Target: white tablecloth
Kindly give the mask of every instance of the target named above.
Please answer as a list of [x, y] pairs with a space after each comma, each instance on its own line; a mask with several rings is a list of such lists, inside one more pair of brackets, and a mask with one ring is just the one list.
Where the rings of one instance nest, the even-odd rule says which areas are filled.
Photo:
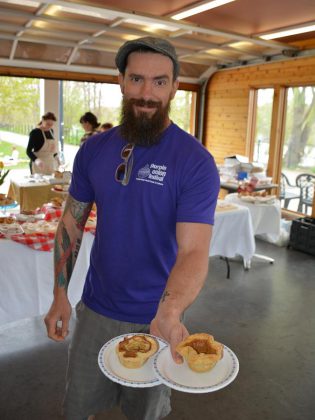
[[[53, 292], [53, 252], [36, 251], [24, 245], [8, 240], [0, 240], [0, 325], [9, 322], [24, 318], [46, 314], [52, 302]], [[250, 260], [254, 253], [255, 249], [254, 237], [248, 209], [244, 208], [239, 208], [235, 210], [218, 212], [215, 216], [215, 222], [209, 256], [218, 255], [231, 258], [240, 255], [246, 260]], [[69, 286], [69, 299], [73, 306], [78, 302], [81, 296], [89, 261], [89, 256], [94, 237], [91, 233], [85, 233], [76, 265]]]
[[225, 257], [232, 258], [238, 255], [242, 256], [245, 262], [250, 261], [255, 251], [255, 245], [254, 234], [249, 211], [246, 207], [236, 206], [236, 210], [225, 210], [216, 212], [215, 217], [215, 221], [211, 243], [209, 256], [219, 255]]
[[255, 235], [260, 234], [271, 234], [279, 236], [280, 232], [281, 216], [281, 209], [280, 200], [275, 200], [274, 204], [255, 204], [244, 201], [238, 197], [238, 193], [234, 194], [229, 194], [225, 197], [225, 201], [235, 204], [241, 205], [249, 209], [251, 215], [253, 227]]
[[[24, 245], [8, 240], [1, 239], [0, 242], [0, 325], [9, 322], [24, 318], [45, 314], [48, 310], [51, 304], [53, 296], [53, 252], [36, 251]], [[86, 273], [89, 262], [90, 251], [94, 237], [91, 233], [84, 233], [82, 244], [77, 261], [70, 283], [68, 292], [70, 301], [73, 306], [78, 302], [81, 296]]]

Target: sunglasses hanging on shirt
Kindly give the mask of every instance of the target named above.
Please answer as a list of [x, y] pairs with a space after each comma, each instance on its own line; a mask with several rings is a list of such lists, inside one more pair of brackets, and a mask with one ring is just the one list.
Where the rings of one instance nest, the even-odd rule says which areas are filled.
[[121, 157], [123, 160], [123, 162], [119, 164], [116, 170], [115, 175], [115, 180], [125, 186], [128, 185], [133, 165], [133, 150], [135, 145], [131, 143], [128, 143], [128, 144], [124, 146], [121, 152]]

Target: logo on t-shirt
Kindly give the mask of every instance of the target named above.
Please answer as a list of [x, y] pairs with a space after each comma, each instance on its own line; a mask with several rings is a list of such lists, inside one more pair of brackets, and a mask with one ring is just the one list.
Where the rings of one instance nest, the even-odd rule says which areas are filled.
[[141, 181], [148, 182], [159, 185], [164, 185], [163, 182], [166, 175], [166, 173], [167, 167], [164, 165], [160, 165], [152, 163], [151, 164], [147, 164], [139, 170], [137, 175], [136, 180]]

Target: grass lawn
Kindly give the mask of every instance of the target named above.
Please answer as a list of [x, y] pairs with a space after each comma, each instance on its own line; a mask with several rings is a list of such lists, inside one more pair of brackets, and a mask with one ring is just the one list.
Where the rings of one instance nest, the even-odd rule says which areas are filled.
[[[6, 168], [11, 169], [25, 169], [29, 167], [29, 159], [27, 155], [26, 154], [25, 148], [21, 146], [13, 146], [18, 150], [19, 154], [19, 160], [17, 164], [13, 165], [5, 165]], [[11, 156], [13, 147], [12, 143], [7, 142], [3, 141], [0, 140], [0, 161], [3, 161], [4, 157], [7, 156]]]

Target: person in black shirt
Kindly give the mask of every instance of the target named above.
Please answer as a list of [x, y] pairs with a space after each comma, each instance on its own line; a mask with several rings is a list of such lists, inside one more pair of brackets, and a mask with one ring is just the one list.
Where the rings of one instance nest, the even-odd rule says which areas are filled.
[[28, 145], [26, 151], [31, 161], [30, 164], [31, 173], [47, 174], [51, 174], [59, 167], [58, 150], [58, 142], [54, 137], [53, 127], [56, 120], [55, 116], [52, 112], [48, 112], [43, 115], [41, 121], [37, 127], [30, 132]]

